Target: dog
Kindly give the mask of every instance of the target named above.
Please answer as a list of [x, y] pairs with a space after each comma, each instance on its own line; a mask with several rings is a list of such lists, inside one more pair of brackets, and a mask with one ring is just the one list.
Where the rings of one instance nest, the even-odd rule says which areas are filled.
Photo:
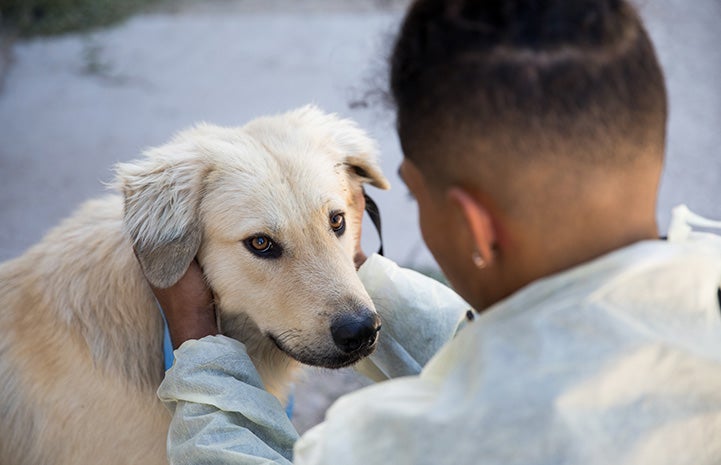
[[0, 463], [5, 465], [152, 464], [167, 463], [165, 448], [170, 416], [154, 394], [163, 378], [162, 319], [148, 282], [163, 289], [178, 281], [196, 257], [213, 292], [223, 333], [245, 343], [267, 389], [281, 399], [295, 369], [301, 364], [334, 368], [350, 365], [372, 352], [380, 323], [372, 301], [358, 279], [353, 261], [354, 241], [359, 221], [355, 198], [365, 182], [385, 190], [390, 186], [378, 166], [375, 143], [354, 123], [311, 106], [279, 115], [259, 118], [237, 129], [202, 124], [180, 133], [166, 145], [146, 151], [141, 159], [117, 165], [114, 186], [121, 194], [89, 201], [23, 255], [0, 265]]

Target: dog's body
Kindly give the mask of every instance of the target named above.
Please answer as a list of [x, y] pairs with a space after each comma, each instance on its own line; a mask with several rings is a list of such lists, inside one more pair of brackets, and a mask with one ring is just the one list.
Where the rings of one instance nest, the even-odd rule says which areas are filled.
[[[0, 266], [0, 464], [164, 464], [169, 414], [154, 395], [162, 377], [162, 320], [146, 278], [162, 288], [178, 280], [193, 258], [197, 257], [215, 294], [224, 333], [244, 342], [269, 391], [280, 397], [297, 361], [329, 367], [349, 365], [372, 351], [378, 325], [373, 306], [353, 270], [353, 195], [365, 181], [384, 188], [388, 185], [375, 163], [373, 143], [350, 122], [306, 108], [276, 117], [259, 119], [238, 130], [204, 126], [185, 132], [165, 146], [149, 151], [143, 160], [118, 166], [116, 184], [124, 195], [90, 201], [23, 255]], [[361, 327], [361, 333], [348, 336], [348, 328]]]

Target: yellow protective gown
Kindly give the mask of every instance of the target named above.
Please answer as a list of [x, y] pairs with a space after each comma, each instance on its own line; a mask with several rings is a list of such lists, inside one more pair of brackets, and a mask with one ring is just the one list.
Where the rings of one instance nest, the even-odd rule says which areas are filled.
[[689, 231], [688, 224], [698, 219], [681, 208], [676, 213], [667, 241], [640, 242], [570, 270], [539, 280], [485, 311], [452, 337], [468, 306], [450, 290], [376, 255], [358, 271], [384, 320], [379, 349], [359, 367], [375, 379], [392, 378], [343, 397], [328, 410], [326, 420], [299, 439], [280, 404], [264, 390], [242, 344], [222, 336], [187, 342], [176, 351], [176, 361], [159, 390], [159, 395], [174, 414], [167, 446], [172, 463], [254, 464], [283, 463], [339, 465], [401, 464], [654, 464], [721, 464], [721, 312], [717, 295], [721, 279], [721, 237]]

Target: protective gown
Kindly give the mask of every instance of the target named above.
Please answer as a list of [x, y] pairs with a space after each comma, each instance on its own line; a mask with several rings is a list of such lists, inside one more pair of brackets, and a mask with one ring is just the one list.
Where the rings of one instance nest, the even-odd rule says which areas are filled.
[[241, 343], [219, 335], [185, 343], [175, 352], [176, 360], [157, 393], [174, 415], [168, 439], [168, 454], [173, 464], [401, 464], [655, 464], [721, 464], [721, 313], [718, 300], [721, 281], [721, 237], [688, 230], [694, 218], [685, 210], [676, 210], [668, 240], [640, 242], [533, 283], [458, 327], [469, 307], [453, 291], [413, 271], [403, 269], [383, 257], [372, 256], [358, 272], [383, 319], [378, 351], [358, 367], [375, 379], [392, 378], [342, 397], [328, 410], [325, 421], [299, 438], [279, 402], [266, 392]]

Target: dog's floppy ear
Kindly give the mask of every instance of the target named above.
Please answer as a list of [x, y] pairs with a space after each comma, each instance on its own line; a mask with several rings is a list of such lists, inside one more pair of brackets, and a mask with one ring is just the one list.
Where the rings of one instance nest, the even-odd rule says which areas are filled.
[[313, 131], [324, 143], [328, 140], [332, 141], [336, 154], [340, 157], [339, 162], [348, 167], [350, 174], [359, 177], [361, 182], [366, 182], [381, 189], [390, 189], [390, 183], [383, 174], [378, 164], [378, 151], [375, 143], [353, 120], [341, 118], [337, 115], [325, 113], [313, 105], [307, 105], [291, 112], [286, 115], [288, 119], [313, 129]]
[[378, 188], [386, 190], [390, 188], [389, 182], [380, 169], [373, 153], [363, 154], [347, 155], [345, 163], [349, 168], [351, 173], [361, 178], [361, 182], [366, 182]]
[[144, 159], [116, 165], [116, 185], [124, 195], [124, 227], [132, 242], [137, 256], [146, 278], [154, 286], [160, 288], [170, 287], [180, 279], [197, 253], [202, 239], [202, 228], [199, 216], [199, 210], [204, 180], [209, 170], [209, 164], [192, 150], [180, 144], [170, 144], [147, 152]]
[[354, 121], [346, 119], [337, 119], [334, 114], [330, 117], [336, 118], [332, 125], [333, 136], [340, 149], [343, 158], [343, 163], [348, 167], [351, 174], [359, 177], [361, 182], [370, 184], [378, 188], [386, 190], [390, 188], [390, 183], [382, 172], [378, 163], [378, 150], [376, 144]]
[[341, 118], [334, 114], [325, 114], [315, 106], [309, 105], [296, 111], [296, 115], [314, 125], [325, 128], [331, 138], [335, 143], [343, 159], [342, 162], [348, 167], [351, 174], [359, 177], [362, 182], [366, 182], [378, 188], [386, 190], [390, 188], [390, 183], [383, 174], [378, 163], [378, 150], [375, 142], [353, 120]]

